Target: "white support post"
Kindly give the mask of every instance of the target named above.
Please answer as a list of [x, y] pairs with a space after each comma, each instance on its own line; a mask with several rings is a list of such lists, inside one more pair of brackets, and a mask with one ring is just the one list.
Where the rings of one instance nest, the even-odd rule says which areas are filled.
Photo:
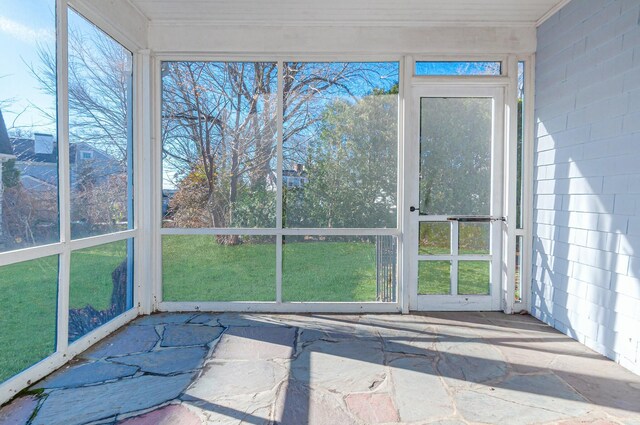
[[522, 212], [523, 216], [523, 222], [525, 229], [522, 247], [521, 260], [522, 287], [520, 288], [522, 304], [527, 311], [531, 312], [531, 292], [533, 240], [533, 187], [534, 153], [534, 141], [535, 115], [534, 111], [535, 103], [535, 56], [533, 53], [525, 63], [525, 81], [524, 90], [525, 102], [523, 106], [524, 110], [523, 148], [524, 152], [523, 165], [523, 179], [524, 179]]
[[62, 245], [62, 252], [59, 257], [57, 325], [57, 341], [56, 345], [57, 351], [65, 355], [68, 348], [68, 319], [70, 280], [71, 253], [70, 246], [71, 237], [70, 218], [71, 198], [69, 144], [68, 54], [68, 10], [66, 1], [56, 1], [56, 48], [57, 92], [57, 125], [58, 147], [59, 209], [60, 238]]
[[418, 289], [413, 284], [413, 275], [417, 275], [414, 269], [418, 264], [412, 265], [411, 250], [406, 248], [413, 236], [408, 233], [415, 231], [409, 212], [409, 204], [413, 202], [415, 184], [414, 179], [415, 164], [410, 163], [414, 160], [411, 154], [415, 150], [411, 148], [411, 143], [418, 143], [411, 138], [415, 133], [414, 129], [408, 126], [413, 123], [413, 109], [411, 91], [413, 75], [414, 58], [410, 56], [405, 56], [400, 68], [400, 82], [399, 91], [400, 95], [399, 104], [399, 123], [401, 127], [399, 134], [399, 149], [398, 153], [399, 171], [398, 178], [399, 188], [398, 205], [397, 209], [399, 218], [398, 229], [400, 233], [398, 244], [401, 248], [399, 254], [398, 261], [400, 265], [399, 276], [399, 299], [403, 314], [408, 314], [411, 308], [416, 308], [414, 304]]
[[405, 265], [404, 260], [405, 253], [403, 240], [405, 217], [405, 193], [403, 185], [403, 181], [405, 170], [404, 153], [406, 101], [406, 92], [409, 80], [406, 77], [407, 68], [411, 69], [406, 60], [399, 60], [399, 67], [398, 109], [397, 167], [397, 203], [396, 207], [397, 215], [397, 222], [396, 226], [400, 233], [396, 240], [397, 250], [397, 269], [396, 301], [399, 302], [403, 314], [407, 314], [409, 310], [408, 296], [409, 292], [406, 287], [404, 276]]
[[151, 114], [149, 118], [150, 135], [150, 181], [149, 185], [150, 191], [150, 212], [149, 217], [151, 266], [149, 270], [149, 278], [151, 286], [151, 312], [158, 310], [158, 306], [162, 299], [162, 238], [160, 233], [162, 229], [162, 157], [161, 134], [161, 92], [162, 88], [161, 67], [161, 61], [156, 58], [152, 57], [150, 63], [150, 72], [148, 76], [152, 90], [148, 99], [148, 107]]
[[515, 273], [516, 255], [515, 251], [516, 239], [515, 241], [517, 221], [516, 217], [517, 177], [517, 94], [518, 60], [515, 55], [509, 55], [507, 59], [507, 75], [510, 80], [506, 90], [505, 109], [505, 141], [504, 170], [505, 174], [504, 203], [506, 226], [503, 257], [505, 273], [503, 273], [503, 310], [507, 315], [512, 313], [515, 300]]
[[[276, 184], [277, 188], [276, 199], [276, 229], [281, 231], [283, 227], [283, 141], [284, 100], [283, 85], [284, 71], [284, 61], [278, 61], [277, 66], [277, 147]], [[283, 235], [279, 232], [276, 237], [276, 303], [282, 303], [282, 279], [283, 257]]]
[[137, 158], [135, 171], [137, 177], [135, 205], [136, 205], [136, 218], [139, 234], [135, 251], [135, 295], [134, 299], [140, 314], [149, 314], [152, 310], [153, 269], [152, 265], [153, 239], [152, 235], [154, 230], [152, 218], [153, 200], [152, 164], [153, 160], [151, 137], [151, 117], [149, 112], [152, 108], [151, 100], [151, 62], [149, 50], [142, 50], [137, 53], [134, 63], [135, 69], [136, 90], [134, 94], [134, 101], [136, 106], [135, 147], [134, 157]]

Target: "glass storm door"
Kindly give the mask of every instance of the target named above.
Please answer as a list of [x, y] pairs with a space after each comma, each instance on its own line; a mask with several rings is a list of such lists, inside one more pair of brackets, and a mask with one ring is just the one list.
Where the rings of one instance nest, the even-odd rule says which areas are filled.
[[502, 89], [482, 87], [414, 87], [412, 105], [412, 146], [408, 146], [409, 169], [414, 178], [409, 185], [408, 238], [410, 259], [410, 308], [414, 310], [500, 310], [502, 206], [502, 134], [503, 112]]

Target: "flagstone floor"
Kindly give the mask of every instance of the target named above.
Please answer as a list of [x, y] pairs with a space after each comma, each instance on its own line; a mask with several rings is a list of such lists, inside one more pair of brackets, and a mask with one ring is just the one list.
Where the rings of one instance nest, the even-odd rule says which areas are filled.
[[640, 378], [529, 316], [509, 316], [499, 313], [443, 313], [423, 315], [283, 315], [182, 313], [153, 315], [139, 318], [31, 388], [44, 390], [39, 394], [20, 397], [0, 410], [1, 424], [66, 425], [94, 423], [133, 425], [263, 424], [324, 425], [393, 423], [453, 425], [475, 423], [506, 424], [611, 424], [640, 425]]

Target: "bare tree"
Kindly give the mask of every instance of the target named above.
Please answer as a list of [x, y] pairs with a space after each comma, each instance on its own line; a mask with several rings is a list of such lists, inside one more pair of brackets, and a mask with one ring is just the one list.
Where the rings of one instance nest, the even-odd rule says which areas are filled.
[[5, 188], [3, 195], [3, 224], [5, 235], [10, 245], [15, 247], [32, 245], [42, 241], [51, 241], [58, 238], [58, 231], [57, 222], [58, 218], [57, 203], [57, 192], [50, 190], [44, 190], [35, 192], [25, 189], [22, 184], [17, 184], [11, 187]]
[[[275, 195], [263, 196], [275, 166], [277, 118], [277, 65], [271, 62], [242, 63], [204, 62], [168, 62], [163, 64], [163, 122], [162, 133], [165, 173], [170, 170], [176, 174], [174, 184], [180, 189], [172, 201], [174, 226], [198, 226], [225, 227], [243, 225], [274, 226], [275, 213], [268, 217], [255, 212], [250, 218], [238, 216], [237, 204], [241, 196], [257, 198], [265, 202], [255, 205], [256, 209], [275, 209]], [[285, 162], [287, 166], [300, 161], [306, 154], [309, 139], [313, 138], [316, 124], [322, 119], [322, 111], [328, 103], [331, 95], [338, 92], [357, 98], [359, 90], [370, 89], [366, 81], [379, 71], [365, 64], [341, 63], [285, 63], [283, 71], [284, 80], [283, 95]], [[228, 240], [234, 243], [234, 238], [218, 238]], [[189, 194], [181, 193], [189, 189]]]
[[[85, 142], [102, 150], [125, 164], [127, 158], [128, 136], [131, 123], [130, 110], [132, 71], [132, 54], [97, 28], [88, 24], [88, 28], [79, 29], [73, 26], [69, 27], [69, 82], [68, 86], [70, 143]], [[31, 72], [39, 83], [42, 91], [56, 97], [56, 59], [55, 50], [49, 46], [38, 46], [39, 65], [30, 67]], [[43, 111], [55, 122], [55, 111]]]
[[164, 64], [163, 95], [163, 149], [165, 160], [178, 174], [180, 181], [190, 173], [202, 174], [206, 190], [203, 201], [210, 226], [224, 227], [233, 222], [233, 207], [241, 190], [256, 187], [261, 181], [264, 186], [270, 169], [270, 163], [275, 153], [276, 81], [277, 76], [276, 65], [272, 63], [228, 63], [173, 62]]
[[[132, 54], [96, 27], [74, 12], [69, 19], [68, 91], [69, 113], [69, 141], [72, 147], [70, 152], [72, 168], [71, 215], [74, 222], [82, 223], [83, 232], [106, 231], [127, 218], [127, 166], [131, 140], [132, 116]], [[57, 93], [56, 80], [56, 57], [54, 48], [50, 46], [38, 46], [39, 63], [35, 66], [30, 66], [31, 72], [38, 82], [42, 91], [55, 97]], [[79, 152], [87, 149], [98, 152], [99, 160], [84, 160], [80, 163]], [[55, 123], [56, 117], [55, 111], [40, 110]]]
[[[163, 64], [162, 117], [162, 132], [164, 176], [173, 175], [173, 184], [179, 191], [171, 203], [173, 226], [241, 227], [275, 227], [275, 193], [268, 193], [267, 188], [275, 179], [277, 116], [277, 64], [273, 62], [167, 62]], [[69, 33], [69, 94], [70, 136], [72, 142], [87, 142], [118, 158], [125, 165], [130, 121], [128, 103], [131, 93], [131, 54], [94, 27], [92, 32], [71, 27]], [[370, 90], [368, 79], [378, 75], [378, 68], [366, 64], [289, 62], [283, 67], [284, 135], [286, 148], [285, 165], [289, 166], [302, 161], [330, 96], [338, 91], [343, 95], [359, 97], [358, 90]], [[43, 48], [40, 52], [41, 65], [33, 70], [45, 91], [55, 94], [55, 53]], [[233, 244], [235, 238], [227, 238]]]

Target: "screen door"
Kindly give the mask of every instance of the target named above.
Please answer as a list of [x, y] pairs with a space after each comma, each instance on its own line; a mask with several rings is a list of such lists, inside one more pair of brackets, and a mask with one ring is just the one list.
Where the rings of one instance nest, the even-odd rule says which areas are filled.
[[502, 126], [503, 114], [502, 89], [482, 87], [437, 87], [414, 87], [412, 104], [413, 130], [408, 153], [413, 182], [408, 198], [409, 236], [406, 241], [412, 246], [407, 247], [411, 257], [411, 308], [415, 310], [500, 310], [500, 302], [502, 207]]

